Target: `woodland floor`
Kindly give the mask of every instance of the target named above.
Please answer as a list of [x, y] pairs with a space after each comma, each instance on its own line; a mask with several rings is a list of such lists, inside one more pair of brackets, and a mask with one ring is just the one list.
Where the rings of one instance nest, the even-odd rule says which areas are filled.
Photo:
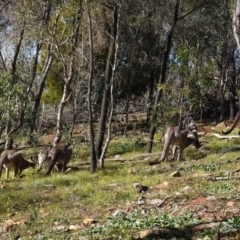
[[[84, 216], [83, 222], [75, 224], [54, 222], [55, 226], [50, 226], [57, 231], [63, 231], [62, 237], [40, 237], [39, 233], [28, 229], [27, 233], [20, 233], [24, 236], [9, 235], [10, 229], [21, 231], [18, 227], [17, 219], [12, 218], [12, 223], [8, 222], [4, 215], [0, 215], [1, 219], [0, 236], [1, 239], [100, 239], [206, 239], [240, 239], [240, 188], [238, 183], [240, 178], [240, 163], [239, 159], [240, 143], [240, 138], [237, 143], [232, 139], [215, 139], [223, 143], [224, 147], [220, 146], [216, 149], [207, 144], [216, 142], [211, 134], [221, 134], [221, 130], [226, 128], [222, 125], [212, 127], [206, 124], [198, 124], [198, 131], [203, 134], [201, 138], [204, 148], [197, 153], [192, 147], [185, 153], [191, 157], [186, 161], [180, 162], [169, 162], [154, 166], [148, 166], [150, 161], [158, 159], [160, 152], [149, 154], [144, 153], [132, 155], [131, 157], [119, 154], [106, 159], [106, 163], [110, 162], [121, 167], [127, 165], [127, 175], [133, 175], [132, 179], [129, 177], [130, 184], [135, 192], [132, 196], [130, 202], [113, 202], [109, 205], [107, 202], [104, 208], [99, 212], [93, 207], [85, 205], [81, 201], [76, 203], [71, 209], [65, 209], [70, 214], [77, 210], [79, 215]], [[136, 210], [142, 212], [159, 214], [160, 215], [167, 213], [172, 217], [189, 214], [195, 218], [201, 220], [201, 222], [184, 227], [164, 227], [142, 228], [134, 231], [133, 238], [128, 234], [126, 238], [114, 235], [109, 236], [87, 237], [82, 237], [81, 232], [90, 227], [104, 225], [103, 215], [112, 218], [122, 214], [128, 214]], [[115, 183], [110, 183], [102, 188], [116, 193], [126, 192], [124, 184], [118, 183], [117, 178]], [[50, 199], [55, 197], [54, 186], [49, 185], [47, 189], [37, 192], [42, 199]], [[1, 181], [1, 188], [3, 192], [9, 190], [13, 187], [8, 181]], [[72, 167], [79, 167], [84, 169], [89, 164], [86, 162], [75, 162]], [[46, 143], [53, 141], [53, 134], [43, 136], [42, 141]], [[147, 185], [146, 189], [138, 188], [134, 189], [133, 183], [139, 179], [139, 185]], [[159, 182], [151, 181], [150, 177], [156, 173], [159, 177]], [[233, 225], [228, 224], [229, 219], [237, 219]], [[43, 210], [47, 217], [47, 210]], [[74, 197], [73, 193], [68, 195]], [[62, 205], [68, 205], [66, 202]]]

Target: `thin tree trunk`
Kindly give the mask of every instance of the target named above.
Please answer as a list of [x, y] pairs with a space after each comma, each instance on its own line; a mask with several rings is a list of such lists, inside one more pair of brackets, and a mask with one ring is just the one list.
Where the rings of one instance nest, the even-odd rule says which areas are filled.
[[[169, 56], [171, 48], [173, 33], [177, 23], [178, 19], [178, 13], [180, 4], [180, 0], [176, 0], [174, 16], [172, 26], [169, 32], [167, 37], [166, 48], [163, 59], [161, 71], [158, 83], [165, 83], [166, 79], [166, 76], [167, 68], [169, 60]], [[151, 125], [148, 137], [148, 142], [146, 151], [149, 153], [151, 153], [152, 149], [153, 141], [156, 130], [157, 113], [158, 113], [159, 106], [159, 102], [161, 98], [162, 94], [162, 89], [161, 89], [157, 91], [153, 111], [151, 119]]]
[[[36, 121], [38, 109], [40, 105], [40, 102], [43, 90], [47, 76], [49, 70], [52, 63], [53, 58], [52, 55], [51, 47], [52, 46], [48, 45], [47, 50], [48, 50], [48, 54], [44, 65], [38, 90], [33, 103], [32, 108], [32, 113], [30, 121], [30, 128], [29, 141], [30, 143], [34, 142], [33, 135], [34, 131], [36, 128]], [[40, 52], [42, 48], [42, 43], [38, 43], [36, 47], [36, 53], [34, 63], [32, 70], [32, 73], [30, 85], [28, 89], [29, 92], [35, 79], [37, 75], [37, 68], [39, 57]], [[42, 26], [47, 25], [49, 25], [48, 24], [50, 17], [51, 8], [52, 6], [50, 1], [45, 1], [44, 4], [45, 9], [44, 9]], [[42, 35], [43, 37], [44, 30], [42, 31]]]
[[240, 50], [240, 35], [239, 37], [240, 31], [240, 0], [235, 0], [235, 9], [233, 11], [233, 32], [234, 36], [238, 49], [239, 52]]
[[234, 52], [233, 52], [231, 57], [232, 73], [230, 84], [230, 90], [231, 94], [230, 99], [230, 120], [233, 120], [235, 116], [235, 114], [237, 111], [236, 100], [234, 100], [238, 97], [236, 91], [236, 70], [235, 63]]
[[39, 105], [40, 107], [40, 102], [43, 91], [45, 84], [46, 79], [53, 60], [53, 56], [50, 49], [51, 48], [49, 44], [48, 49], [48, 54], [41, 76], [41, 78], [38, 90], [36, 95], [34, 101], [32, 108], [32, 112], [30, 124], [30, 132], [29, 141], [32, 142], [33, 142], [33, 133], [36, 126], [36, 121]]
[[[239, 37], [240, 33], [240, 0], [235, 0], [235, 3], [233, 13], [233, 21], [232, 19], [233, 23], [232, 25], [233, 27], [233, 34], [235, 39], [236, 45], [237, 43], [238, 52], [240, 52], [240, 35]], [[240, 98], [239, 100], [239, 112], [240, 110]]]
[[69, 85], [71, 81], [71, 78], [68, 78], [64, 87], [62, 98], [59, 104], [58, 109], [57, 117], [56, 134], [53, 142], [53, 146], [58, 145], [56, 144], [60, 143], [62, 136], [62, 117], [64, 108], [71, 95], [71, 91]]
[[110, 83], [112, 76], [112, 67], [114, 63], [114, 59], [115, 51], [116, 51], [115, 46], [116, 42], [115, 42], [117, 30], [118, 12], [118, 8], [116, 5], [113, 9], [113, 22], [111, 30], [111, 41], [109, 49], [108, 59], [107, 59], [105, 75], [104, 89], [101, 107], [100, 120], [99, 119], [98, 130], [96, 140], [96, 155], [98, 159], [101, 157], [102, 151], [102, 147], [103, 145], [106, 128], [107, 117], [108, 113], [109, 104], [110, 88]]
[[108, 129], [107, 138], [105, 144], [101, 153], [100, 160], [99, 158], [100, 165], [103, 170], [104, 166], [104, 158], [110, 142], [111, 138], [111, 133], [112, 119], [114, 108], [114, 99], [113, 92], [115, 76], [116, 66], [117, 62], [118, 44], [118, 34], [119, 22], [121, 7], [121, 0], [119, 0], [117, 5], [116, 8], [115, 22], [116, 21], [114, 32], [115, 33], [114, 37], [113, 35], [115, 44], [114, 57], [112, 68], [112, 75], [110, 83], [110, 113], [108, 121]]
[[90, 172], [93, 173], [96, 171], [97, 165], [97, 160], [96, 156], [94, 138], [95, 138], [94, 133], [93, 123], [92, 110], [92, 101], [91, 103], [92, 89], [93, 71], [94, 67], [93, 56], [93, 48], [92, 29], [92, 22], [90, 12], [89, 10], [88, 15], [89, 27], [89, 31], [90, 51], [90, 71], [88, 85], [88, 110], [89, 124], [89, 128], [90, 148]]
[[154, 85], [154, 81], [153, 70], [151, 70], [151, 72], [149, 80], [148, 93], [147, 102], [146, 119], [146, 123], [147, 129], [150, 125], [151, 116], [152, 110], [153, 101]]
[[74, 128], [76, 120], [77, 112], [77, 102], [76, 97], [77, 99], [77, 94], [74, 94], [72, 107], [73, 109], [72, 120], [69, 135], [70, 133], [70, 139], [72, 139], [73, 135]]
[[78, 15], [74, 22], [73, 23], [72, 36], [71, 41], [72, 39], [71, 46], [72, 44], [71, 52], [71, 56], [69, 62], [65, 62], [67, 61], [61, 56], [62, 57], [64, 72], [64, 86], [62, 98], [60, 102], [58, 107], [57, 120], [56, 129], [56, 133], [55, 137], [53, 141], [53, 146], [54, 146], [60, 142], [62, 137], [62, 117], [64, 108], [71, 95], [71, 88], [70, 88], [72, 81], [74, 73], [75, 58], [75, 54], [77, 50], [79, 34], [81, 16], [81, 12], [82, 8], [81, 5], [81, 1], [79, 7], [78, 11]]
[[[7, 102], [8, 109], [7, 118], [7, 122], [6, 126], [5, 131], [6, 136], [5, 149], [8, 149], [12, 142], [13, 141], [11, 135], [14, 133], [22, 126], [25, 114], [25, 109], [21, 109], [20, 119], [19, 117], [18, 122], [11, 130], [12, 125], [11, 122], [12, 115], [11, 117], [11, 106], [12, 94], [9, 94], [8, 99], [8, 104]], [[25, 28], [25, 22], [23, 25], [22, 31], [21, 29], [19, 40], [16, 46], [14, 54], [14, 58], [12, 64], [11, 72], [12, 82], [13, 87], [15, 83], [16, 71], [16, 67], [19, 54], [21, 46], [23, 39]]]
[[127, 94], [126, 99], [125, 112], [126, 110], [125, 118], [125, 122], [124, 135], [126, 135], [128, 127], [129, 121], [129, 100], [130, 102], [129, 98], [129, 94]]

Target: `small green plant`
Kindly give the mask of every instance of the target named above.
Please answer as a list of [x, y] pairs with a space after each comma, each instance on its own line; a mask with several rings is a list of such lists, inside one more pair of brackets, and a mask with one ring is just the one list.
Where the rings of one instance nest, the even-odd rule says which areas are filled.
[[214, 182], [212, 183], [211, 183], [206, 186], [205, 187], [205, 191], [210, 194], [217, 194], [224, 193], [228, 193], [236, 189], [236, 187], [232, 184], [228, 182]]
[[228, 221], [228, 225], [229, 224], [234, 228], [238, 230], [240, 230], [240, 217], [238, 216], [228, 219], [227, 223]]
[[39, 213], [39, 209], [37, 208], [33, 208], [29, 207], [30, 216], [30, 220], [33, 221], [37, 221], [38, 219]]
[[196, 165], [192, 165], [185, 167], [182, 168], [183, 171], [191, 172], [200, 171], [212, 172], [220, 169], [220, 164], [215, 162], [216, 163], [205, 164], [201, 164], [203, 163]]
[[137, 138], [134, 143], [133, 145], [135, 150], [143, 148], [146, 146], [146, 142], [143, 138], [137, 137]]
[[5, 214], [6, 213], [8, 217], [11, 217], [14, 213], [13, 209], [12, 209], [10, 201], [12, 200], [9, 198], [8, 199], [4, 205], [5, 210]]
[[110, 147], [109, 148], [109, 152], [112, 152], [110, 153], [114, 155], [116, 154], [120, 154], [128, 152], [130, 152], [132, 148], [131, 143], [127, 142], [120, 142], [120, 141], [115, 143]]
[[115, 142], [112, 143], [108, 150], [108, 155], [113, 155], [126, 153], [139, 150], [144, 149], [146, 145], [146, 141], [143, 138], [137, 137], [138, 138], [134, 141], [130, 139], [125, 139], [124, 142], [121, 138], [119, 141]]
[[114, 218], [108, 219], [104, 225], [97, 227], [92, 227], [88, 229], [83, 233], [86, 235], [90, 235], [95, 237], [100, 234], [109, 235], [109, 233], [115, 231], [119, 232], [119, 230], [123, 231], [125, 229], [126, 231], [130, 229], [138, 229], [161, 227], [177, 227], [181, 226], [181, 227], [193, 225], [201, 222], [200, 220], [195, 218], [190, 214], [186, 214], [173, 217], [166, 213], [159, 215], [154, 215], [146, 216], [142, 215], [139, 211], [134, 211], [128, 214], [123, 214], [118, 217]]

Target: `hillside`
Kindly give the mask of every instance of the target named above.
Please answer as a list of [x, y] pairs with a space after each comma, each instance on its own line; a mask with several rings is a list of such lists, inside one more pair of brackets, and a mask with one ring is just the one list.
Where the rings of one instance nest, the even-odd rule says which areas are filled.
[[[178, 162], [174, 161], [164, 162], [159, 165], [149, 166], [149, 162], [159, 159], [163, 143], [158, 141], [159, 135], [157, 135], [152, 154], [145, 154], [145, 148], [146, 136], [140, 138], [139, 134], [132, 134], [127, 137], [118, 137], [113, 140], [109, 149], [104, 171], [100, 169], [94, 174], [90, 174], [87, 158], [87, 146], [74, 146], [75, 153], [66, 174], [54, 173], [48, 177], [44, 176], [44, 169], [40, 174], [32, 169], [25, 170], [20, 178], [6, 180], [3, 175], [1, 179], [1, 201], [0, 212], [1, 222], [0, 233], [1, 239], [120, 239], [239, 239], [240, 228], [239, 207], [239, 182], [240, 162], [239, 158], [240, 138], [219, 139], [212, 132], [221, 134], [221, 127], [201, 126], [199, 123], [199, 132], [203, 133], [200, 138], [202, 146], [199, 150], [191, 147], [184, 150], [185, 161]], [[37, 153], [37, 148], [23, 153], [28, 154], [32, 152]]]

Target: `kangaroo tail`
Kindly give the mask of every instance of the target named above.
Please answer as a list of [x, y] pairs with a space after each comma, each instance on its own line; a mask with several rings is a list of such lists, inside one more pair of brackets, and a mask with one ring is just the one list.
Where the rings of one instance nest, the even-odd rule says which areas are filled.
[[222, 131], [222, 133], [226, 135], [232, 132], [233, 128], [234, 129], [236, 125], [239, 120], [240, 116], [240, 110], [239, 110], [236, 115], [232, 125], [229, 130], [225, 131]]
[[161, 161], [162, 161], [167, 158], [169, 151], [169, 150], [171, 143], [171, 139], [165, 141], [164, 146], [160, 160]]

